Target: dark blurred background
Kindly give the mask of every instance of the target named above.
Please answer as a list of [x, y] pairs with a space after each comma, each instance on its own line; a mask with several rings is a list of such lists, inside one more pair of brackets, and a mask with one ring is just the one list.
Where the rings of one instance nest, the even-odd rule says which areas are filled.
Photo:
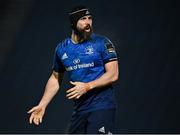
[[171, 0], [153, 0], [149, 1], [121, 0], [98, 0], [96, 1], [74, 0], [0, 0], [0, 97], [0, 133], [64, 133], [72, 111], [72, 102], [66, 99], [64, 91], [69, 88], [69, 83], [67, 73], [65, 75], [61, 89], [48, 107], [42, 124], [38, 127], [33, 125], [28, 124], [28, 116], [26, 112], [33, 106], [38, 103], [43, 93], [46, 82], [51, 73], [51, 69], [54, 50], [57, 44], [69, 35], [71, 31], [67, 13], [74, 6], [79, 5], [85, 5], [89, 7], [93, 13], [94, 27], [96, 33], [109, 37], [115, 45], [118, 55], [120, 67], [120, 79], [115, 85], [118, 102], [118, 106], [116, 122], [116, 133], [180, 133], [180, 46], [180, 39], [179, 2]]

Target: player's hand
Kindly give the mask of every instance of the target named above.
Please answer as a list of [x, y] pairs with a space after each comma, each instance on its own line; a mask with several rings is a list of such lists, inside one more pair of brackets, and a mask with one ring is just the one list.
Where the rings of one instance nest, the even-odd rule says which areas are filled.
[[40, 125], [38, 124], [42, 123], [42, 119], [44, 115], [45, 111], [45, 108], [40, 106], [36, 106], [34, 107], [30, 110], [26, 113], [28, 113], [31, 114], [29, 119], [29, 123], [32, 124], [33, 121], [35, 125]]
[[69, 99], [78, 99], [90, 89], [90, 87], [88, 83], [78, 82], [71, 82], [70, 80], [70, 83], [74, 85], [74, 87], [66, 91], [67, 95], [65, 96]]

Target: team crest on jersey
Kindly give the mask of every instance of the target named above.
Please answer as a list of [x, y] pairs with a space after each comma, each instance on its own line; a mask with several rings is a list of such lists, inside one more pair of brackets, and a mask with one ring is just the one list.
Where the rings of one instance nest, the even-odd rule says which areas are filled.
[[85, 54], [89, 54], [89, 55], [95, 52], [92, 51], [94, 51], [92, 46], [89, 46], [85, 48]]

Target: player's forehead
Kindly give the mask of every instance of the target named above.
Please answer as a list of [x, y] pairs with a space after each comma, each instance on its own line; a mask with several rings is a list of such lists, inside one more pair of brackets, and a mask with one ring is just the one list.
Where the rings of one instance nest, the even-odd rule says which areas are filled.
[[84, 16], [79, 19], [80, 20], [86, 18], [92, 18], [92, 15], [86, 15]]

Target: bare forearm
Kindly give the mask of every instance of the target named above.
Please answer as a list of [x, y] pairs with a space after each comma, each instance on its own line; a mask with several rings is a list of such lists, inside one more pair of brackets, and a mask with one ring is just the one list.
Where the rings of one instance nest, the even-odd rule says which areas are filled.
[[66, 95], [68, 99], [77, 99], [81, 97], [82, 95], [91, 90], [95, 88], [103, 87], [113, 83], [114, 82], [118, 80], [119, 73], [118, 68], [118, 61], [112, 61], [105, 64], [105, 73], [99, 78], [93, 81], [85, 83], [83, 82], [72, 82], [70, 83], [74, 85], [75, 86], [70, 89], [69, 89], [66, 91], [67, 95]]
[[88, 89], [92, 90], [90, 89], [101, 87], [106, 86], [113, 83], [114, 82], [118, 80], [119, 72], [118, 67], [118, 63], [117, 61], [113, 61], [108, 63], [105, 65], [105, 68], [106, 72], [99, 78], [95, 80], [88, 83], [88, 84], [90, 88]]
[[56, 94], [58, 92], [59, 88], [59, 86], [58, 77], [57, 77], [52, 74], [47, 83], [45, 89], [45, 91], [41, 100], [39, 104], [41, 106], [42, 106], [46, 108], [49, 103]]
[[114, 74], [106, 72], [107, 73], [105, 73], [99, 78], [95, 80], [88, 83], [90, 87], [90, 89], [101, 87], [103, 87], [113, 83], [113, 82], [117, 81], [118, 77], [118, 73], [116, 74]]

